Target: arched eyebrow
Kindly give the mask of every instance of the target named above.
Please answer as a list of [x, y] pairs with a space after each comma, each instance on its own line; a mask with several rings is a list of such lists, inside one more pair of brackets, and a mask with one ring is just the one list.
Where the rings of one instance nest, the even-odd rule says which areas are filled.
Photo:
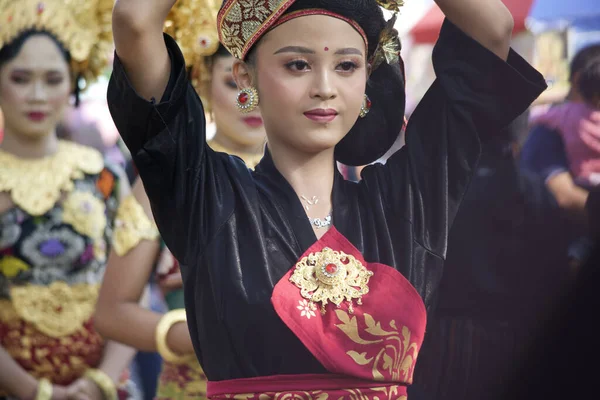
[[364, 53], [360, 50], [356, 48], [343, 48], [338, 50], [333, 54], [340, 55], [358, 55], [362, 56], [363, 54]]
[[[315, 54], [315, 51], [309, 48], [300, 46], [287, 46], [275, 51], [274, 55], [278, 54], [287, 53], [310, 54]], [[363, 52], [356, 48], [350, 47], [348, 48], [344, 48], [336, 50], [334, 54], [339, 55], [358, 55], [362, 56]]]
[[287, 46], [277, 50], [274, 54], [274, 55], [278, 54], [287, 53], [291, 53], [310, 54], [315, 54], [315, 51], [305, 47], [299, 46]]

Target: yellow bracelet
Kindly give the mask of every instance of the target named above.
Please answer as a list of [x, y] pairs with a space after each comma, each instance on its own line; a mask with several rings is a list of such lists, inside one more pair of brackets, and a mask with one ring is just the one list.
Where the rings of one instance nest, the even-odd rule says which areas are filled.
[[185, 309], [178, 309], [167, 312], [160, 320], [156, 328], [156, 344], [158, 352], [165, 361], [175, 364], [179, 364], [187, 362], [191, 359], [195, 358], [195, 354], [179, 355], [173, 352], [167, 345], [167, 336], [169, 331], [176, 323], [183, 322], [187, 322], [187, 319]]
[[46, 378], [39, 379], [37, 391], [35, 398], [35, 400], [49, 400], [52, 398], [53, 392], [53, 387], [51, 381]]
[[117, 390], [116, 386], [112, 380], [104, 371], [97, 369], [89, 369], [85, 372], [84, 376], [94, 382], [101, 390], [105, 399], [108, 400], [118, 400]]

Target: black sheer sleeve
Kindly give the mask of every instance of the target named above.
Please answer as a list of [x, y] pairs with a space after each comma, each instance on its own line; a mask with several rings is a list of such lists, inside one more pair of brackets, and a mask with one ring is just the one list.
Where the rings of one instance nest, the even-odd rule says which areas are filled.
[[196, 257], [233, 210], [233, 196], [229, 195], [232, 189], [227, 173], [221, 170], [230, 169], [227, 155], [213, 152], [206, 144], [206, 126], [204, 109], [196, 92], [188, 80], [183, 56], [175, 41], [165, 34], [165, 40], [172, 62], [171, 77], [166, 91], [159, 103], [146, 101], [133, 90], [120, 59], [115, 55], [114, 67], [108, 90], [108, 103], [114, 122], [131, 153], [150, 200], [156, 222], [167, 245], [178, 259], [184, 263], [190, 257]]
[[433, 51], [433, 63], [437, 78], [423, 98], [409, 120], [406, 133], [406, 146], [391, 157], [385, 165], [369, 166], [363, 173], [363, 181], [385, 206], [392, 218], [402, 218], [412, 223], [414, 241], [438, 256], [445, 257], [448, 232], [479, 158], [482, 141], [496, 134], [527, 109], [530, 104], [546, 87], [543, 77], [515, 52], [511, 50], [507, 60], [503, 60], [461, 31], [446, 19], [442, 28], [439, 39]]

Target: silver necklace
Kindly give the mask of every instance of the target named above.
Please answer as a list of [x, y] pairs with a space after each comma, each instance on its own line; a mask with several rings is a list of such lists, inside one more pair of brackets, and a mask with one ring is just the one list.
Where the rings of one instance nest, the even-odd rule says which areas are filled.
[[318, 229], [324, 228], [330, 226], [332, 221], [332, 218], [331, 213], [324, 218], [325, 219], [317, 218], [309, 218], [310, 223], [316, 227]]

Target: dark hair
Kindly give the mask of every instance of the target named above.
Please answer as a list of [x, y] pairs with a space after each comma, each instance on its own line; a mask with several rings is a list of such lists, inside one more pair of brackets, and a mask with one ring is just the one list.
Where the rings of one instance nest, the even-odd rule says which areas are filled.
[[579, 92], [584, 100], [595, 107], [600, 106], [600, 56], [595, 59], [590, 61], [580, 72], [577, 84]]
[[[34, 36], [41, 35], [49, 37], [56, 45], [59, 49], [65, 60], [70, 65], [72, 60], [70, 53], [58, 39], [52, 33], [42, 30], [31, 29], [25, 31], [20, 34], [11, 42], [0, 48], [0, 67], [17, 57], [17, 56], [28, 39]], [[78, 106], [80, 101], [80, 96], [79, 77], [75, 77], [74, 86], [75, 106]]]
[[574, 76], [582, 71], [586, 66], [590, 62], [594, 60], [600, 59], [600, 44], [594, 44], [586, 47], [578, 51], [572, 60], [570, 66], [570, 81], [573, 82]]

